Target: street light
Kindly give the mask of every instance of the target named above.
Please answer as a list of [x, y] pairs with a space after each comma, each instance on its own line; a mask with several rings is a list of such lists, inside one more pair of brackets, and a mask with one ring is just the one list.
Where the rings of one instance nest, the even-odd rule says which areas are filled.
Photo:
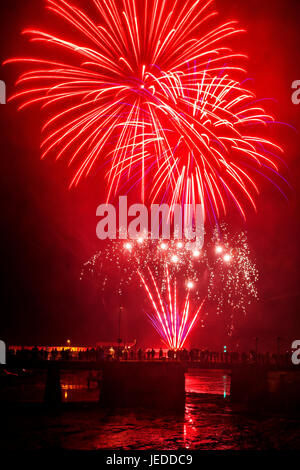
[[118, 341], [117, 341], [119, 345], [122, 343], [121, 332], [121, 316], [123, 309], [123, 307], [121, 306], [119, 307], [119, 311], [118, 328]]
[[277, 338], [277, 354], [278, 358], [280, 356], [281, 348], [281, 338], [279, 335]]

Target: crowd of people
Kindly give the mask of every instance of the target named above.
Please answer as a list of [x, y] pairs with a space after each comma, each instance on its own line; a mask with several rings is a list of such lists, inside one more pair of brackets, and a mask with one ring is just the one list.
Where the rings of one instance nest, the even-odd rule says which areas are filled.
[[261, 354], [254, 351], [245, 352], [229, 351], [224, 352], [200, 349], [164, 350], [161, 347], [159, 350], [151, 349], [145, 349], [134, 347], [106, 346], [106, 347], [99, 346], [91, 348], [74, 348], [70, 347], [62, 348], [41, 348], [36, 347], [30, 348], [9, 348], [8, 357], [9, 361], [26, 360], [50, 360], [54, 361], [58, 360], [65, 361], [73, 360], [90, 361], [118, 360], [125, 361], [133, 360], [144, 361], [152, 361], [156, 360], [165, 361], [175, 361], [208, 363], [212, 364], [217, 363], [249, 363], [256, 362], [262, 364], [279, 364], [290, 363], [290, 353], [280, 354], [266, 352]]

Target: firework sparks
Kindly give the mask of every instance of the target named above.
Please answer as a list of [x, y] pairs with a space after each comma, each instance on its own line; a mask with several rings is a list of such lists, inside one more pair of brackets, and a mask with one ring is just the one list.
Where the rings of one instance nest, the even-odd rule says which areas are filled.
[[255, 263], [253, 263], [252, 258], [248, 244], [246, 234], [243, 232], [230, 235], [224, 226], [222, 241], [221, 243], [219, 233], [216, 229], [212, 238], [212, 243], [217, 245], [208, 267], [210, 273], [209, 275], [208, 296], [212, 303], [216, 303], [216, 311], [217, 315], [227, 316], [227, 328], [229, 333], [232, 333], [234, 326], [235, 314], [239, 312], [246, 315], [248, 309], [253, 300], [258, 300], [258, 293], [257, 289], [258, 273]]
[[[117, 193], [124, 184], [141, 184], [141, 200], [148, 196], [151, 201], [165, 196], [173, 203], [183, 201], [203, 204], [206, 213], [211, 211], [216, 219], [225, 210], [231, 198], [244, 218], [246, 199], [255, 209], [255, 198], [258, 188], [255, 175], [262, 173], [270, 176], [278, 173], [278, 166], [274, 152], [282, 152], [281, 148], [265, 138], [257, 136], [256, 129], [260, 126], [267, 127], [273, 119], [255, 101], [255, 96], [234, 77], [245, 72], [243, 64], [245, 55], [233, 52], [227, 41], [242, 31], [235, 22], [214, 23], [216, 14], [212, 0], [187, 0], [184, 4], [171, 0], [146, 0], [142, 2], [124, 0], [123, 4], [114, 0], [90, 0], [96, 9], [93, 17], [65, 0], [46, 0], [46, 7], [76, 33], [77, 41], [36, 29], [24, 30], [32, 42], [55, 48], [58, 61], [34, 58], [16, 58], [6, 62], [20, 62], [31, 68], [20, 76], [17, 83], [20, 89], [12, 98], [21, 100], [20, 109], [32, 104], [39, 104], [50, 113], [43, 126], [42, 157], [54, 152], [57, 159], [65, 157], [74, 171], [70, 186], [76, 185], [100, 165], [107, 161], [108, 198]], [[154, 179], [156, 184], [148, 190], [147, 182]]]
[[[148, 315], [154, 323], [161, 336], [166, 340], [165, 334], [158, 313], [167, 331], [167, 321], [169, 328], [172, 323], [177, 325], [173, 335], [168, 335], [168, 344], [178, 344], [178, 339], [180, 319], [185, 311], [185, 303], [181, 304], [179, 300], [185, 298], [184, 292], [188, 296], [189, 314], [188, 319], [192, 322], [196, 311], [192, 314], [193, 306], [201, 305], [202, 301], [206, 299], [203, 315], [198, 312], [197, 319], [201, 325], [205, 327], [205, 319], [208, 313], [212, 315], [216, 314], [218, 318], [223, 320], [229, 334], [233, 331], [237, 315], [245, 315], [251, 303], [258, 299], [257, 285], [258, 273], [247, 242], [247, 238], [244, 232], [232, 234], [222, 224], [222, 238], [216, 228], [211, 239], [202, 250], [198, 250], [189, 242], [175, 240], [161, 241], [148, 239], [124, 241], [116, 240], [107, 244], [104, 249], [95, 254], [84, 266], [82, 276], [91, 278], [96, 280], [102, 292], [117, 285], [117, 291], [123, 300], [122, 292], [126, 289], [126, 297], [136, 296], [136, 285], [140, 282], [150, 301], [156, 316]], [[192, 332], [196, 319], [188, 333]], [[149, 310], [148, 302], [145, 311]]]
[[196, 323], [202, 308], [204, 300], [193, 314], [191, 311], [190, 293], [189, 291], [192, 287], [192, 283], [188, 282], [188, 291], [182, 305], [178, 304], [177, 285], [175, 280], [172, 287], [168, 269], [166, 266], [167, 299], [163, 298], [161, 291], [156, 280], [153, 275], [152, 271], [148, 268], [148, 273], [150, 278], [150, 282], [146, 280], [145, 276], [139, 272], [138, 273], [150, 300], [155, 315], [147, 314], [152, 323], [167, 346], [171, 349], [175, 350], [182, 349], [190, 332]]
[[170, 87], [174, 95], [173, 101], [163, 106], [157, 105], [168, 123], [168, 128], [165, 132], [165, 139], [163, 151], [160, 155], [158, 168], [155, 177], [155, 183], [151, 191], [153, 202], [164, 197], [172, 205], [183, 201], [187, 204], [202, 203], [206, 214], [209, 208], [216, 218], [220, 218], [221, 212], [226, 214], [227, 199], [232, 199], [242, 216], [246, 219], [245, 206], [247, 200], [256, 211], [255, 197], [259, 192], [257, 173], [267, 176], [278, 174], [279, 170], [275, 155], [283, 152], [281, 147], [265, 138], [259, 137], [256, 133], [260, 127], [264, 128], [274, 119], [255, 103], [255, 95], [224, 73], [216, 76], [207, 70], [200, 81], [197, 73], [177, 75]]

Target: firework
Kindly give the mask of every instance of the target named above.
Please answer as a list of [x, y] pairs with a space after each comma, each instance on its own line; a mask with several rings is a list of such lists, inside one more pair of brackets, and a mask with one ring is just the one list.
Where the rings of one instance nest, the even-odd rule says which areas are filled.
[[154, 313], [153, 315], [148, 314], [148, 316], [164, 342], [170, 349], [177, 350], [182, 349], [189, 334], [196, 322], [201, 311], [204, 301], [200, 305], [194, 313], [191, 312], [190, 291], [193, 285], [190, 281], [187, 284], [187, 293], [184, 302], [181, 304], [178, 303], [177, 289], [177, 284], [175, 280], [172, 287], [168, 269], [166, 266], [167, 299], [163, 298], [160, 288], [152, 272], [148, 267], [148, 273], [150, 278], [150, 282], [146, 280], [145, 276], [139, 272], [138, 273], [150, 300]]
[[[268, 140], [257, 136], [257, 127], [267, 127], [272, 118], [254, 100], [255, 96], [235, 77], [246, 72], [243, 64], [245, 55], [233, 52], [230, 44], [231, 38], [242, 31], [235, 22], [216, 23], [212, 0], [188, 0], [183, 4], [176, 0], [147, 0], [141, 1], [89, 0], [94, 7], [94, 14], [88, 15], [76, 6], [64, 0], [46, 0], [46, 7], [72, 29], [76, 36], [76, 40], [36, 29], [24, 30], [31, 41], [54, 49], [58, 61], [41, 58], [18, 58], [7, 61], [24, 63], [30, 69], [21, 75], [17, 83], [21, 88], [11, 99], [21, 100], [20, 109], [32, 104], [39, 104], [48, 112], [43, 128], [42, 157], [54, 152], [57, 159], [65, 157], [73, 171], [70, 186], [77, 185], [81, 179], [107, 162], [108, 199], [126, 185], [133, 186], [140, 183], [142, 201], [146, 195], [153, 201], [166, 197], [174, 203], [183, 201], [203, 204], [206, 212], [212, 212], [216, 219], [231, 198], [245, 218], [245, 198], [255, 207], [255, 194], [258, 190], [255, 174], [272, 174], [279, 172], [274, 151], [282, 152], [280, 148]], [[156, 182], [150, 191], [146, 183], [154, 178]]]
[[231, 235], [224, 227], [222, 239], [221, 240], [219, 232], [215, 229], [212, 239], [212, 246], [215, 246], [215, 255], [213, 261], [208, 265], [209, 272], [208, 295], [212, 303], [216, 304], [216, 313], [220, 316], [226, 317], [226, 327], [230, 335], [234, 329], [235, 315], [239, 313], [246, 315], [248, 309], [253, 300], [258, 300], [257, 282], [258, 280], [258, 271], [251, 255], [247, 240], [246, 233], [242, 232]]
[[115, 240], [104, 243], [104, 247], [96, 253], [84, 264], [82, 272], [82, 277], [87, 277], [96, 280], [102, 291], [106, 289], [115, 287], [117, 292], [121, 295], [123, 291], [129, 292], [131, 286], [135, 286], [139, 279], [138, 273], [147, 273], [149, 268], [157, 279], [162, 280], [162, 288], [164, 292], [167, 288], [167, 275], [173, 279], [177, 278], [179, 289], [184, 288], [186, 282], [194, 283], [195, 287], [193, 290], [195, 298], [198, 300], [203, 297], [203, 273], [207, 273], [207, 255], [205, 251], [196, 249], [193, 243], [174, 240], [165, 241], [148, 239], [143, 236], [136, 240]]
[[[204, 328], [209, 313], [224, 323], [227, 332], [231, 334], [238, 318], [246, 314], [250, 304], [258, 299], [257, 285], [258, 273], [248, 245], [246, 232], [231, 234], [223, 223], [221, 233], [216, 228], [208, 244], [200, 250], [195, 247], [193, 243], [182, 240], [153, 240], [142, 237], [136, 240], [121, 241], [117, 240], [107, 242], [104, 248], [95, 254], [83, 267], [82, 276], [95, 280], [102, 293], [115, 289], [122, 304], [125, 300], [122, 292], [126, 291], [126, 298], [136, 297], [137, 286], [139, 283], [146, 294], [146, 302], [142, 302], [144, 309], [161, 336], [169, 344], [180, 344], [179, 332], [188, 336], [197, 322]], [[179, 329], [187, 304], [189, 308], [185, 331]], [[206, 299], [204, 307], [197, 313], [199, 307], [204, 299]], [[168, 326], [171, 334], [165, 335]], [[175, 330], [169, 327], [173, 324], [177, 326]], [[149, 313], [149, 301], [153, 314]]]
[[284, 152], [281, 147], [269, 140], [258, 136], [259, 128], [264, 128], [274, 119], [256, 104], [254, 94], [229, 77], [226, 72], [214, 76], [208, 69], [199, 80], [198, 72], [174, 76], [169, 89], [173, 95], [164, 105], [156, 104], [157, 112], [163, 113], [167, 127], [161, 153], [158, 158], [159, 162], [151, 192], [152, 202], [158, 202], [164, 199], [172, 205], [179, 203], [193, 204], [198, 203], [203, 205], [206, 215], [210, 210], [214, 220], [219, 219], [221, 214], [226, 214], [228, 200], [232, 200], [244, 219], [246, 219], [245, 208], [248, 202], [256, 210], [255, 198], [259, 192], [257, 174], [273, 178], [275, 174], [279, 177], [278, 158], [274, 155]]

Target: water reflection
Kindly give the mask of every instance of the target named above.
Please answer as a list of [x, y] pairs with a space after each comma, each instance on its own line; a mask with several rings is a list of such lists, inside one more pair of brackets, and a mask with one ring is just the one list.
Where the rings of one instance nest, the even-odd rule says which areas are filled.
[[[99, 402], [99, 391], [97, 379], [97, 372], [77, 371], [76, 373], [72, 372], [67, 372], [65, 371], [61, 373], [61, 378], [62, 398], [64, 402]], [[90, 380], [92, 376], [93, 380]]]
[[[17, 448], [31, 449], [53, 446], [69, 449], [149, 449], [157, 450], [198, 449], [300, 449], [299, 420], [293, 417], [286, 417], [249, 414], [233, 409], [228, 398], [230, 391], [230, 377], [226, 371], [197, 371], [193, 370], [186, 375], [186, 401], [185, 412], [180, 415], [171, 413], [153, 412], [142, 410], [104, 410], [93, 404], [68, 408], [58, 414], [21, 413], [10, 416], [5, 428], [5, 433], [0, 444], [0, 448], [12, 449]], [[98, 397], [98, 388], [88, 389], [85, 376], [72, 377], [66, 375], [62, 377], [63, 395], [66, 402], [78, 401], [78, 397]]]
[[225, 398], [229, 395], [230, 391], [230, 376], [228, 371], [216, 370], [193, 370], [186, 373], [186, 383], [185, 388], [187, 393], [210, 394], [221, 395]]
[[[185, 380], [185, 387], [186, 393], [217, 395], [222, 395], [225, 399], [230, 393], [230, 376], [228, 371], [216, 370], [196, 370], [196, 369], [186, 373]], [[99, 393], [98, 383], [95, 381], [90, 381], [87, 372], [81, 372], [79, 373], [62, 373], [61, 378], [61, 385], [63, 392], [63, 398], [65, 402], [88, 401], [98, 401]]]

